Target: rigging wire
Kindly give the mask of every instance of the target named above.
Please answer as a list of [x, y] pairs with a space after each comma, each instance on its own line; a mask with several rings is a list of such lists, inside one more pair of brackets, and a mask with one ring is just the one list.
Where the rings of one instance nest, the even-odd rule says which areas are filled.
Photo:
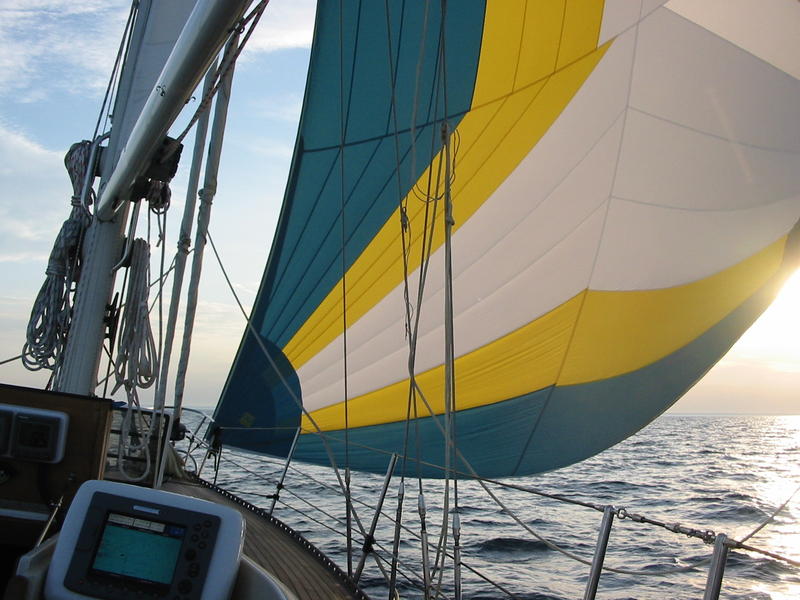
[[[267, 360], [271, 368], [287, 391], [289, 396], [314, 429], [310, 432], [318, 436], [322, 443], [330, 464], [335, 474], [341, 490], [344, 494], [345, 485], [327, 437], [313, 417], [305, 407], [295, 391], [286, 379], [284, 373], [280, 370], [266, 347], [260, 334], [252, 323], [251, 318], [245, 310], [229, 277], [209, 231], [206, 231], [206, 236], [226, 282], [240, 310], [246, 321], [246, 330], [252, 334], [263, 355]], [[365, 530], [358, 515], [354, 510], [353, 516], [360, 533], [364, 536]]]
[[[405, 195], [403, 193], [401, 178], [401, 156], [399, 144], [397, 109], [396, 82], [389, 2], [385, 0], [384, 9], [386, 20], [387, 44], [387, 63], [389, 70], [391, 87], [390, 104], [393, 129], [393, 140], [395, 163], [395, 178], [399, 205], [401, 239], [405, 284], [404, 288], [406, 329], [407, 337], [410, 333], [411, 314], [409, 312], [408, 291], [408, 254], [409, 250], [406, 246], [405, 233], [409, 226], [407, 215]], [[406, 461], [404, 459], [398, 491], [397, 522], [394, 533], [390, 583], [389, 590], [390, 595], [396, 593], [395, 587], [397, 562], [396, 556], [399, 552], [400, 532], [400, 522], [405, 492]], [[413, 129], [415, 123], [422, 55], [420, 54], [417, 65], [417, 79], [415, 83], [416, 90], [413, 101], [411, 147], [412, 145], [412, 170], [415, 153], [416, 141]], [[413, 399], [413, 387], [409, 386], [409, 391], [407, 415], [404, 432], [403, 456], [408, 457], [409, 418]], [[423, 543], [423, 573], [424, 595], [428, 597], [428, 573], [427, 550]], [[424, 502], [422, 494], [421, 477], [419, 483], [419, 507], [422, 536], [425, 536]], [[428, 20], [428, 5], [426, 1], [423, 29], [420, 44], [424, 49]], [[413, 377], [413, 365], [409, 358], [409, 374]], [[417, 430], [417, 444], [419, 444], [419, 435]], [[417, 446], [419, 459], [419, 445]]]
[[[346, 533], [336, 529], [327, 523], [300, 509], [279, 498], [280, 503], [287, 508], [313, 521], [327, 529], [345, 538]], [[262, 473], [257, 472], [230, 458], [231, 455], [245, 459], [252, 458], [242, 454], [238, 454], [234, 451], [229, 451], [224, 459], [249, 474], [269, 483], [274, 483], [270, 478]], [[341, 519], [319, 507], [317, 503], [307, 500], [287, 487], [286, 492], [313, 510], [321, 513], [338, 524], [343, 525]], [[320, 487], [334, 492], [338, 491], [336, 488], [300, 469], [295, 466], [291, 466], [292, 471], [304, 477]], [[505, 593], [510, 597], [514, 597], [514, 595], [476, 569], [465, 564], [464, 566], [479, 577]], [[376, 546], [395, 560], [398, 560], [401, 566], [406, 569], [412, 568], [399, 561], [399, 556], [385, 548], [382, 544], [375, 542]], [[368, 509], [375, 510], [375, 507], [364, 501], [354, 497], [354, 501]], [[416, 538], [421, 539], [411, 528], [403, 526], [404, 531]], [[413, 580], [401, 570], [398, 570], [410, 584]], [[381, 510], [381, 514], [392, 520], [392, 516]], [[389, 562], [384, 556], [378, 555], [385, 563]], [[417, 583], [420, 590], [424, 587]]]
[[[744, 543], [773, 521], [778, 514], [788, 506], [791, 501], [800, 491], [799, 485], [787, 499], [749, 533], [738, 541], [729, 537], [728, 543], [729, 547], [756, 553], [796, 566], [800, 566], [800, 562]], [[670, 532], [701, 539], [707, 543], [712, 543], [716, 534], [708, 531], [690, 528], [674, 523], [666, 523], [644, 517], [621, 508], [616, 508], [615, 513], [620, 519], [627, 519], [640, 524], [660, 526]], [[488, 484], [550, 499], [562, 503], [579, 506], [601, 512], [605, 509], [605, 505], [583, 501], [516, 484], [483, 478], [475, 477], [475, 481], [482, 485]], [[709, 557], [680, 567], [670, 567], [661, 569], [629, 570], [604, 566], [603, 570], [627, 575], [660, 577], [692, 570], [709, 562]], [[319, 486], [335, 492], [336, 488], [293, 466], [292, 471], [310, 480]], [[501, 587], [471, 568], [467, 563], [461, 563], [464, 567], [505, 592]], [[400, 524], [402, 530], [419, 540], [419, 535], [407, 526]], [[514, 513], [502, 502], [497, 505], [514, 519]], [[575, 560], [590, 566], [591, 562], [576, 555]], [[390, 514], [383, 511], [380, 513], [393, 522], [398, 523]], [[354, 497], [354, 502], [369, 508], [368, 504]], [[378, 452], [382, 450], [362, 445], [355, 445]], [[540, 538], [546, 545], [550, 540]], [[425, 463], [431, 468], [437, 465]], [[229, 452], [235, 456], [248, 457]], [[459, 473], [459, 475], [468, 476], [468, 473]], [[255, 475], [263, 477], [255, 472], [249, 471]], [[522, 526], [530, 532], [531, 528]], [[553, 548], [560, 552], [560, 547]]]
[[[452, 186], [448, 95], [446, 38], [445, 31], [447, 19], [447, 0], [441, 0], [440, 49], [441, 76], [444, 119], [441, 126], [442, 143], [445, 165], [444, 202], [445, 263], [444, 267], [445, 307], [444, 321], [445, 333], [445, 392], [444, 396], [445, 408], [445, 483], [444, 506], [442, 512], [443, 520], [435, 565], [440, 569], [437, 590], [441, 589], [448, 535], [447, 527], [449, 514], [451, 468], [453, 468], [456, 448], [455, 421], [455, 366], [452, 257], [452, 230], [454, 223], [452, 211]], [[460, 520], [458, 512], [458, 494], [457, 479], [453, 478], [453, 530], [455, 599], [460, 600], [461, 596], [460, 567], [458, 559], [460, 555]]]
[[106, 131], [110, 115], [111, 109], [110, 100], [115, 94], [115, 89], [121, 66], [127, 58], [131, 42], [132, 26], [138, 14], [139, 2], [133, 2], [131, 6], [130, 10], [117, 53], [114, 64], [100, 109], [92, 139], [96, 138], [100, 130], [100, 124], [105, 116], [105, 120], [102, 128]]
[[215, 82], [202, 98], [195, 112], [184, 129], [171, 144], [171, 148], [165, 155], [164, 160], [173, 154], [204, 112], [208, 109], [213, 98], [224, 83], [225, 77], [234, 66], [236, 61], [250, 38], [270, 1], [262, 0], [247, 15], [243, 17], [235, 27], [233, 33], [238, 34], [244, 33], [241, 42], [228, 55], [227, 51], [215, 74]]
[[19, 355], [0, 361], [0, 365], [2, 365], [14, 362], [22, 358], [23, 354], [19, 354]]
[[[344, 8], [342, 0], [339, 1], [339, 76], [340, 140], [339, 155], [340, 177], [340, 214], [342, 290], [342, 333], [344, 414], [345, 430], [345, 498], [347, 541], [347, 570], [348, 576], [353, 577], [352, 521], [350, 453], [348, 373], [348, 352], [347, 335], [348, 331], [347, 310], [347, 267], [346, 254], [347, 244], [345, 212], [346, 201], [345, 184], [345, 142], [347, 134], [347, 125], [349, 117], [350, 96], [345, 111], [344, 76], [344, 31], [343, 18]], [[351, 81], [353, 75], [351, 71]]]

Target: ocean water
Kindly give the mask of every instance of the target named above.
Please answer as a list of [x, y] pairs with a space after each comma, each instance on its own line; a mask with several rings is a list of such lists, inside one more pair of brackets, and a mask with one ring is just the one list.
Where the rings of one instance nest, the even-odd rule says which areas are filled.
[[[666, 415], [627, 440], [583, 463], [542, 475], [505, 480], [509, 483], [588, 502], [608, 504], [666, 523], [676, 523], [741, 539], [763, 522], [800, 487], [800, 416], [682, 416]], [[506, 508], [499, 506], [476, 482], [459, 482], [458, 489], [463, 563], [463, 597], [468, 599], [511, 598], [546, 600], [582, 598], [590, 568], [552, 549], [519, 525], [515, 518], [570, 553], [591, 560], [602, 516], [601, 512], [498, 486], [489, 486]], [[642, 572], [636, 576], [603, 571], [596, 598], [611, 600], [636, 599], [702, 599], [709, 565], [691, 566], [711, 556], [712, 547], [699, 540], [650, 525], [615, 518], [604, 566]], [[308, 538], [346, 571], [345, 506], [331, 469], [298, 464], [289, 470], [275, 515]], [[730, 599], [786, 600], [800, 598], [800, 568], [760, 554], [736, 550], [729, 553], [720, 598]], [[282, 463], [240, 451], [223, 451], [216, 482], [257, 506], [268, 507]], [[421, 598], [421, 567], [420, 520], [417, 510], [418, 480], [406, 478], [398, 580], [402, 598]], [[800, 562], [800, 493], [747, 544]], [[365, 529], [371, 525], [384, 476], [353, 472], [351, 487], [357, 514]], [[379, 554], [390, 561], [399, 483], [398, 475], [391, 482], [376, 533]], [[443, 482], [423, 479], [429, 541], [437, 544], [442, 528], [444, 493]], [[360, 584], [372, 598], [388, 598], [386, 582], [373, 558], [368, 559]], [[453, 597], [452, 559], [433, 577], [445, 598]], [[359, 561], [361, 538], [356, 536], [354, 565]], [[206, 464], [202, 476], [212, 480], [215, 472]], [[660, 570], [682, 568], [681, 572], [663, 575]], [[453, 490], [450, 486], [449, 509], [453, 507]], [[448, 553], [453, 549], [448, 534]]]

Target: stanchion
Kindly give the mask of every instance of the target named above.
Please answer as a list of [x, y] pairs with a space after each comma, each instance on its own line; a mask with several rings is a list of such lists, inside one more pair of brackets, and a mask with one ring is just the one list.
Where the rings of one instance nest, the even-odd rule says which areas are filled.
[[714, 550], [703, 600], [718, 600], [720, 592], [725, 567], [729, 549], [726, 543], [728, 537], [724, 534], [718, 534], [715, 541]]
[[594, 600], [596, 595], [600, 576], [601, 574], [614, 516], [614, 510], [612, 506], [606, 506], [604, 511], [591, 568], [584, 596], [584, 600]]

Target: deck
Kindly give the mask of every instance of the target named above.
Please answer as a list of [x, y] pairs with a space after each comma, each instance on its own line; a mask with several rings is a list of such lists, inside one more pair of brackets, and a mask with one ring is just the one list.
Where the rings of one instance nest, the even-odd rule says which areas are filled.
[[368, 600], [367, 596], [353, 585], [339, 568], [313, 546], [290, 528], [261, 510], [231, 495], [202, 482], [172, 480], [164, 484], [162, 489], [230, 506], [239, 511], [246, 521], [246, 535], [244, 545], [244, 553], [282, 583], [297, 596], [298, 600], [340, 599], [345, 600], [357, 599]]

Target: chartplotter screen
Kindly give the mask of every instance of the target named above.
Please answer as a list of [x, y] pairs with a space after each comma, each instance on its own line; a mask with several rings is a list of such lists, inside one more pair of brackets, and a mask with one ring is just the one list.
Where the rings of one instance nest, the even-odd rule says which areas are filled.
[[186, 529], [177, 525], [139, 518], [123, 514], [113, 512], [108, 514], [98, 548], [91, 567], [93, 571], [161, 584], [168, 584], [172, 581]]

